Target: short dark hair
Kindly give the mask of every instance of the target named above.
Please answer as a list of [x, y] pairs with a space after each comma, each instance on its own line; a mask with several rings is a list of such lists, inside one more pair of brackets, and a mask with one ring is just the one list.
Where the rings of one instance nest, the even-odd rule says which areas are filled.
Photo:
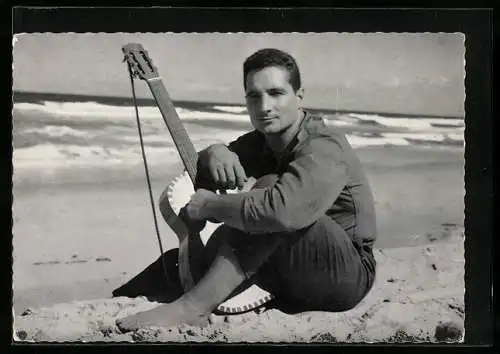
[[295, 92], [301, 87], [301, 79], [298, 66], [294, 58], [289, 54], [281, 50], [270, 48], [264, 48], [250, 55], [245, 61], [243, 65], [243, 82], [245, 90], [246, 88], [246, 80], [247, 76], [251, 71], [264, 69], [264, 68], [273, 66], [277, 67], [281, 67], [287, 70], [289, 74], [289, 81]]

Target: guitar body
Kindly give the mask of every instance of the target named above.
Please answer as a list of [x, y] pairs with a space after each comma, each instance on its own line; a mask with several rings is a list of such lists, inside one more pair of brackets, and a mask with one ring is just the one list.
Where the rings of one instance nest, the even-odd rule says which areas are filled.
[[[187, 173], [183, 173], [172, 180], [163, 193], [160, 199], [160, 209], [164, 218], [175, 224], [177, 216], [181, 208], [188, 203], [190, 197], [194, 192], [193, 186]], [[250, 311], [258, 308], [270, 301], [273, 297], [270, 293], [266, 291], [254, 284], [251, 284], [235, 295], [223, 302], [216, 308], [216, 312], [224, 314], [235, 314]], [[192, 270], [192, 274], [200, 274], [197, 268], [197, 262], [196, 257], [191, 257], [188, 255], [195, 256], [189, 251], [203, 252], [203, 249], [199, 250], [197, 241], [189, 237], [185, 237], [183, 240], [179, 239], [179, 267], [182, 261], [189, 262], [188, 267], [183, 268]], [[212, 234], [221, 224], [218, 224], [207, 221], [206, 225], [200, 233], [200, 237], [203, 245], [206, 245]], [[182, 252], [186, 252], [184, 260], [181, 258]], [[197, 279], [198, 275], [193, 278]]]
[[[153, 95], [186, 169], [186, 173], [175, 179], [162, 194], [159, 201], [161, 214], [167, 223], [179, 238], [179, 257], [178, 266], [181, 283], [185, 292], [189, 291], [195, 284], [194, 279], [201, 273], [197, 266], [196, 255], [203, 251], [203, 246], [218, 225], [208, 222], [200, 234], [203, 245], [194, 237], [190, 237], [188, 228], [178, 215], [181, 208], [187, 204], [194, 191], [193, 185], [196, 177], [197, 161], [198, 155], [178, 115], [167, 91], [157, 71], [147, 53], [140, 44], [131, 43], [124, 46], [122, 50], [128, 63], [131, 74], [137, 76], [146, 81]], [[271, 300], [272, 296], [255, 285], [251, 286], [227, 300], [222, 304], [218, 306], [217, 311], [221, 313], [239, 313], [252, 310]]]

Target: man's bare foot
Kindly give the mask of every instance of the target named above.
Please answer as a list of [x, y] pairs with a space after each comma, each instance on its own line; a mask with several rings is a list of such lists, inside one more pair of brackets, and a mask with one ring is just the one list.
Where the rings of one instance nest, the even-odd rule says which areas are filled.
[[181, 298], [171, 303], [161, 305], [150, 310], [142, 312], [117, 320], [116, 324], [123, 333], [136, 330], [145, 327], [170, 327], [184, 324], [187, 325], [191, 325], [202, 326], [207, 324], [210, 311], [203, 311], [194, 306], [188, 301]]

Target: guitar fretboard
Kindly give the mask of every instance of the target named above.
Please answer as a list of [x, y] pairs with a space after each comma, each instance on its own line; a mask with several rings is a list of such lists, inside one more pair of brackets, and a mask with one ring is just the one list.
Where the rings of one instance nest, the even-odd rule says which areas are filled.
[[164, 120], [175, 144], [185, 167], [193, 183], [195, 182], [197, 167], [197, 160], [198, 156], [196, 150], [189, 137], [177, 113], [170, 97], [160, 78], [156, 78], [147, 81]]

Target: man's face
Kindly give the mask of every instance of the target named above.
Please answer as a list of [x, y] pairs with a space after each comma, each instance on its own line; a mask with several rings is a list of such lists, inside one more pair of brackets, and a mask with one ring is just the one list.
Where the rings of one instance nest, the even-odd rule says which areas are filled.
[[272, 66], [248, 73], [246, 79], [246, 103], [253, 127], [263, 134], [272, 135], [280, 134], [294, 124], [301, 116], [299, 109], [302, 98], [302, 88], [295, 92], [289, 81], [289, 73], [284, 68]]

